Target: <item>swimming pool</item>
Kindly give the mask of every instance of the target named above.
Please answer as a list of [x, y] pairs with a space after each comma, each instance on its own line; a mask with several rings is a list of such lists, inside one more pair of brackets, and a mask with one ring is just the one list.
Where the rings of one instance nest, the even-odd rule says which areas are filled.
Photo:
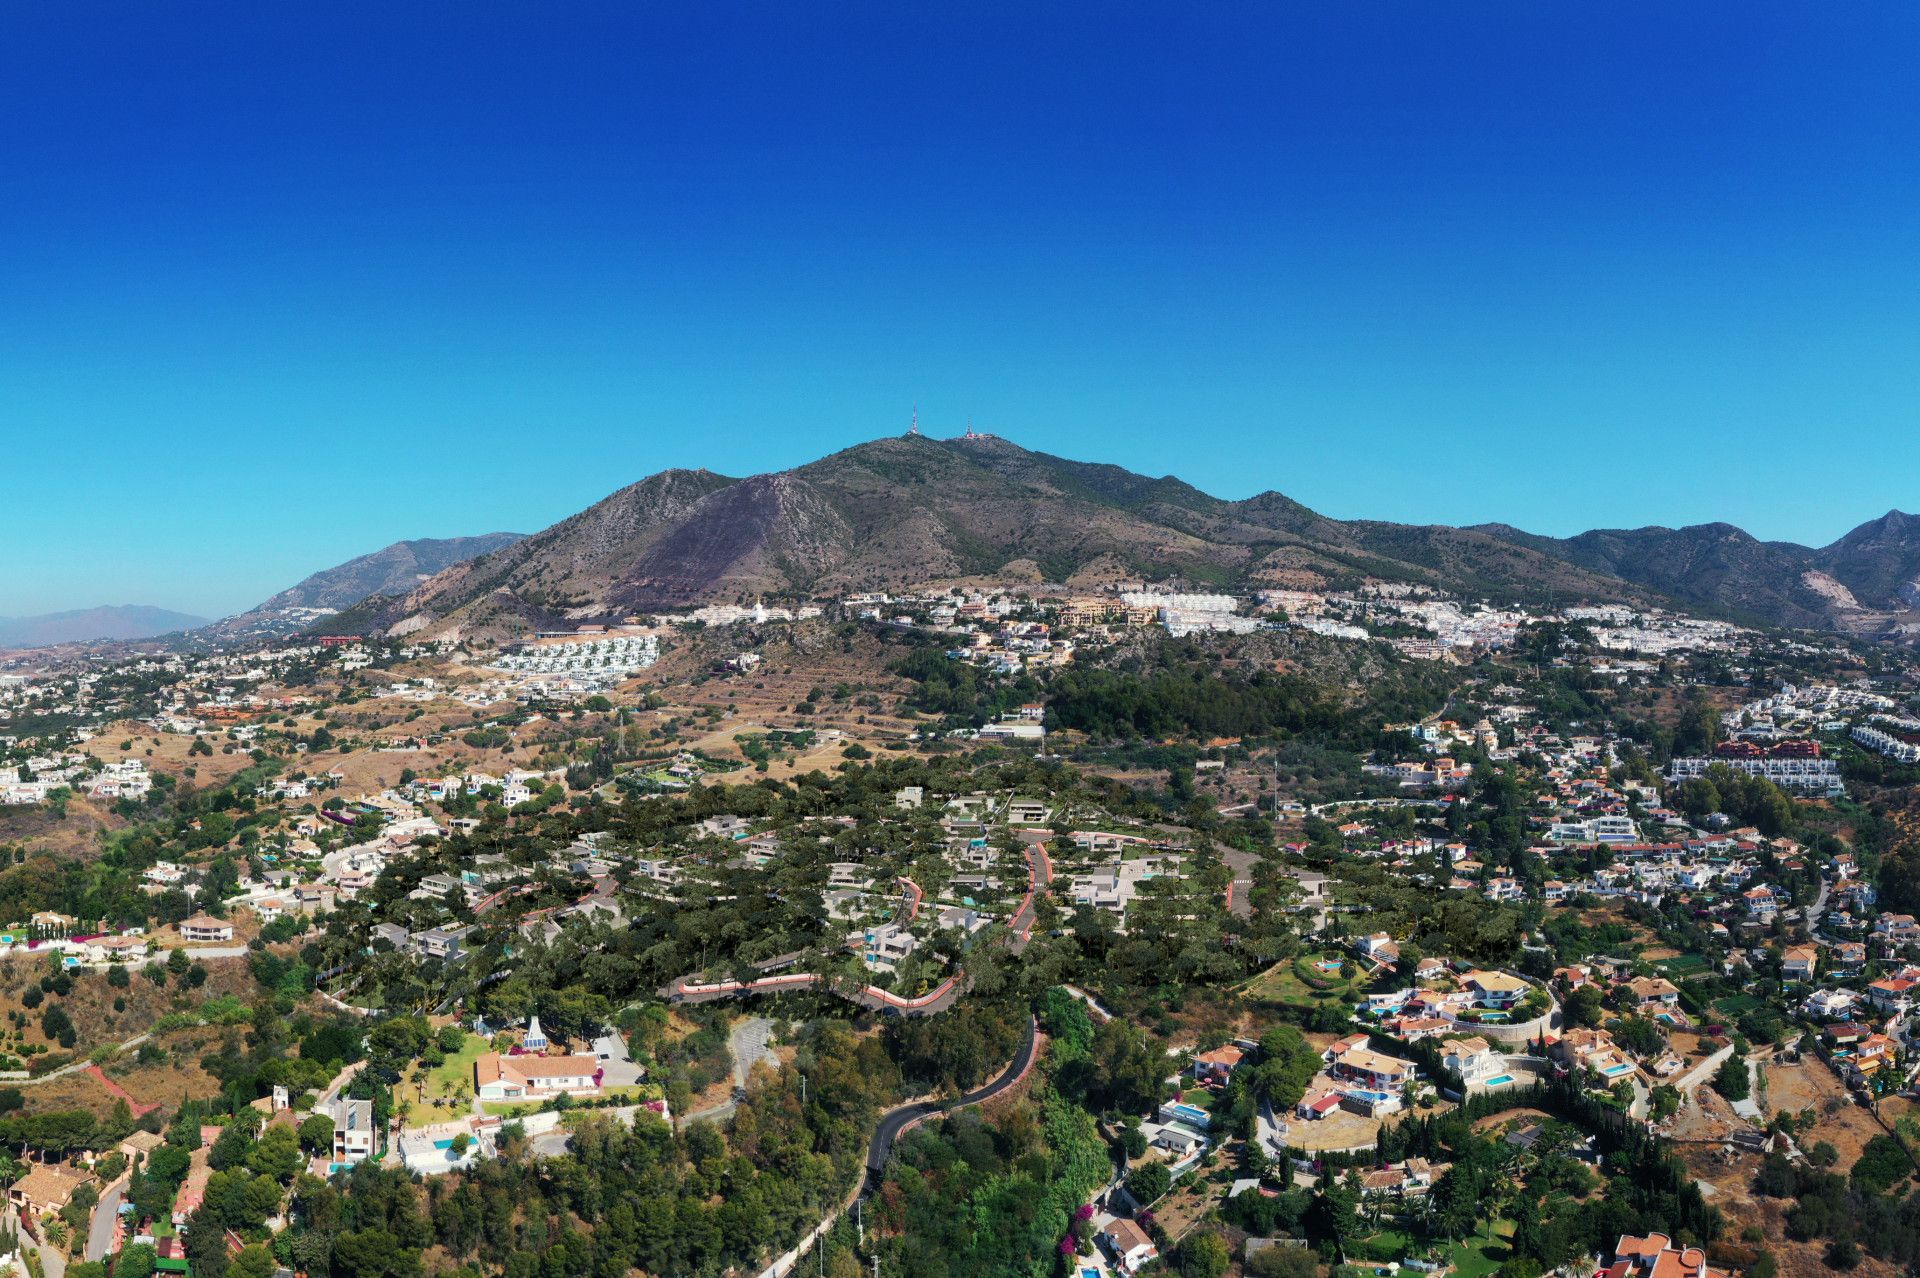
[[1345, 1094], [1368, 1104], [1378, 1104], [1392, 1099], [1392, 1093], [1362, 1089], [1348, 1089]]
[[452, 1149], [454, 1141], [449, 1138], [433, 1141], [433, 1147], [438, 1150], [445, 1151]]
[[1500, 1087], [1511, 1083], [1515, 1081], [1514, 1076], [1504, 1073], [1487, 1080], [1487, 1087]]
[[1608, 1077], [1615, 1077], [1632, 1072], [1634, 1066], [1624, 1063], [1619, 1063], [1600, 1071], [1602, 1075]]
[[1175, 1116], [1177, 1120], [1204, 1127], [1210, 1123], [1209, 1113], [1195, 1106], [1183, 1103], [1177, 1103], [1168, 1107], [1168, 1112]]

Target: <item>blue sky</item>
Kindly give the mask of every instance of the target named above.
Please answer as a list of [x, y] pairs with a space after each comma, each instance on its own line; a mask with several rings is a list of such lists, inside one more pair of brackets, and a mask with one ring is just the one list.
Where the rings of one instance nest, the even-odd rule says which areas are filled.
[[1036, 448], [1180, 476], [1226, 497], [1275, 488], [1334, 516], [1464, 523], [1501, 519], [1541, 532], [1726, 518], [1763, 535], [1822, 543], [1891, 507], [1920, 508], [1920, 79], [1920, 11], [1910, 5], [1419, 3], [1205, 6], [1183, 21], [1168, 6], [717, 3], [701, 5], [11, 5], [0, 19], [0, 470], [0, 614], [143, 601], [212, 614], [247, 606], [307, 573], [402, 537], [537, 529], [650, 472], [679, 464], [739, 474], [788, 466], [904, 426], [912, 404], [935, 433], [974, 423]]

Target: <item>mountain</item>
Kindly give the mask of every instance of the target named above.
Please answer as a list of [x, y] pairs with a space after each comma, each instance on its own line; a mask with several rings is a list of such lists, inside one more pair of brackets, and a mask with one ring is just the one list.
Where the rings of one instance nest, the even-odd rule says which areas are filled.
[[1582, 567], [1646, 587], [1689, 607], [1769, 624], [1899, 637], [1920, 634], [1920, 517], [1893, 511], [1855, 529], [1827, 547], [1814, 548], [1787, 542], [1764, 542], [1729, 524], [1591, 531], [1564, 539], [1537, 536], [1500, 524], [1480, 526], [1480, 531]]
[[1920, 609], [1920, 516], [1892, 510], [1880, 518], [1861, 525], [1817, 553], [1818, 570], [1843, 583], [1863, 606], [1905, 612]]
[[579, 514], [503, 549], [446, 570], [398, 599], [369, 601], [339, 625], [507, 634], [535, 627], [761, 597], [899, 588], [933, 581], [988, 578], [1091, 587], [1120, 580], [1181, 578], [1197, 587], [1352, 583], [1376, 577], [1507, 597], [1647, 601], [1650, 592], [1485, 531], [1331, 520], [1275, 492], [1236, 502], [1213, 497], [1173, 477], [1149, 478], [1114, 466], [1053, 457], [990, 436], [943, 440], [910, 435], [863, 444], [789, 471], [735, 479], [705, 471], [669, 470], [623, 489]]
[[0, 647], [31, 647], [100, 640], [135, 640], [191, 629], [207, 624], [206, 619], [162, 608], [143, 605], [116, 605], [24, 617], [0, 617]]
[[327, 615], [351, 609], [372, 597], [403, 595], [439, 573], [473, 558], [514, 544], [523, 534], [502, 532], [467, 537], [404, 540], [314, 574], [247, 611], [213, 624], [211, 631], [220, 638], [294, 633]]
[[372, 595], [405, 593], [440, 571], [521, 540], [522, 534], [502, 532], [467, 537], [405, 540], [313, 574], [259, 605], [254, 611], [294, 608], [347, 608]]
[[669, 470], [637, 482], [548, 529], [458, 564], [402, 591], [370, 595], [324, 623], [333, 630], [513, 635], [532, 629], [724, 602], [892, 589], [963, 580], [1044, 583], [1085, 590], [1127, 580], [1182, 581], [1194, 588], [1343, 587], [1369, 579], [1427, 585], [1471, 596], [1534, 602], [1618, 602], [1668, 606], [1755, 623], [1896, 636], [1920, 636], [1920, 519], [1895, 511], [1822, 548], [1761, 541], [1730, 524], [1597, 530], [1566, 538], [1541, 537], [1501, 523], [1461, 528], [1328, 518], [1275, 491], [1234, 502], [1214, 497], [1174, 477], [1148, 478], [1111, 465], [1059, 458], [986, 435], [943, 440], [913, 435], [871, 441], [788, 471], [737, 478], [702, 470]]

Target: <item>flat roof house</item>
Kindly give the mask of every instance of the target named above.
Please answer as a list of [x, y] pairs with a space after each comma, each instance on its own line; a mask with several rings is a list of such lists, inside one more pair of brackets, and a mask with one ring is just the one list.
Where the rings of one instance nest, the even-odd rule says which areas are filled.
[[324, 1112], [333, 1119], [334, 1126], [332, 1160], [335, 1164], [354, 1165], [373, 1156], [377, 1137], [374, 1118], [373, 1102], [368, 1099], [355, 1099], [342, 1096], [336, 1098], [325, 1107]]

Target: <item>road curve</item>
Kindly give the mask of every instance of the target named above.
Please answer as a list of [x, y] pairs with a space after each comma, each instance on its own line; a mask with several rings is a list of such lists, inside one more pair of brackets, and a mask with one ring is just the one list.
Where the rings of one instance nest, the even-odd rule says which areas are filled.
[[981, 1103], [1003, 1093], [1023, 1080], [1035, 1061], [1038, 1048], [1038, 1020], [1030, 1017], [1024, 1041], [1006, 1070], [982, 1087], [948, 1102], [926, 1101], [912, 1103], [895, 1108], [882, 1116], [870, 1141], [863, 1197], [876, 1191], [895, 1144], [901, 1135], [928, 1118]]

